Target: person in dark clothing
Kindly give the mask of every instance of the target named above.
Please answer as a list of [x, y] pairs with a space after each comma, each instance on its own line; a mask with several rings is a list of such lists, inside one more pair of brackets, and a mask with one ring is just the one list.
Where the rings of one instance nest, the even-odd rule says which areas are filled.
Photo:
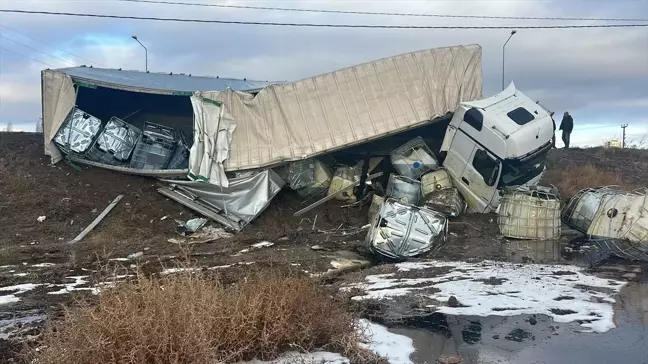
[[556, 139], [555, 135], [556, 127], [556, 123], [553, 117], [554, 113], [555, 112], [551, 112], [550, 115], [553, 125], [553, 129], [552, 144], [552, 148], [556, 148], [556, 143], [555, 145]]
[[570, 140], [570, 136], [573, 130], [573, 119], [571, 115], [570, 116], [568, 112], [565, 112], [560, 126], [559, 130], [562, 130], [562, 139], [564, 143], [565, 147], [565, 149], [569, 149]]

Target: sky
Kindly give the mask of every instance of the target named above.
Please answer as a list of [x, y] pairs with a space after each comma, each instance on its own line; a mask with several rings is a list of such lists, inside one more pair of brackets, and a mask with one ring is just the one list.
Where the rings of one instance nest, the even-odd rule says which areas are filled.
[[[463, 44], [480, 44], [483, 50], [484, 97], [501, 91], [502, 69], [502, 47], [511, 29], [486, 30], [364, 29], [304, 28], [166, 22], [0, 13], [0, 129], [10, 121], [14, 130], [33, 131], [40, 115], [40, 71], [45, 68], [60, 68], [83, 64], [101, 67], [144, 70], [144, 49], [130, 37], [135, 34], [148, 49], [149, 71], [265, 80], [296, 80], [372, 60], [417, 50]], [[648, 143], [648, 27], [640, 28], [568, 29], [519, 29], [506, 47], [505, 83], [515, 82], [517, 88], [555, 112], [558, 124], [564, 111], [569, 111], [576, 123], [571, 145], [591, 146], [622, 137], [620, 124], [627, 124], [628, 143]], [[0, 9], [14, 9], [139, 16], [274, 22], [397, 25], [502, 26], [513, 28], [524, 25], [613, 24], [608, 21], [515, 20], [385, 16], [273, 11], [121, 2], [110, 0], [0, 0]], [[433, 14], [550, 17], [648, 18], [648, 0], [533, 0], [349, 1], [272, 1], [175, 0], [176, 2], [359, 11]]]

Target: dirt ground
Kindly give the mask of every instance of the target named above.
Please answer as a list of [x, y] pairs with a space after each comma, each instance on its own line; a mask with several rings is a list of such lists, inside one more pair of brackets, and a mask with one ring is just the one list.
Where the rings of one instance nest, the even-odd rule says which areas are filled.
[[[298, 195], [285, 188], [261, 215], [241, 232], [231, 237], [194, 245], [169, 243], [168, 238], [182, 238], [176, 234], [176, 219], [184, 221], [198, 215], [161, 195], [156, 190], [160, 185], [155, 179], [132, 176], [101, 169], [70, 165], [65, 161], [52, 166], [48, 157], [44, 155], [42, 135], [29, 133], [0, 133], [0, 287], [37, 282], [41, 284], [15, 305], [0, 305], [0, 350], [9, 358], [16, 347], [14, 342], [2, 336], [3, 321], [24, 317], [38, 317], [60, 313], [60, 305], [70, 303], [75, 295], [84, 293], [71, 290], [72, 294], [53, 294], [80, 276], [91, 276], [116, 264], [132, 270], [136, 265], [149, 272], [157, 272], [174, 265], [176, 259], [187, 257], [203, 267], [232, 267], [230, 274], [253, 267], [268, 266], [308, 273], [325, 272], [332, 268], [331, 261], [343, 257], [374, 260], [364, 247], [368, 207], [342, 207], [341, 202], [331, 201], [297, 218], [292, 214], [306, 205]], [[460, 216], [450, 222], [450, 235], [446, 244], [434, 258], [450, 260], [501, 260], [510, 258], [510, 252], [504, 251], [494, 214]], [[595, 149], [553, 150], [549, 157], [548, 170], [568, 170], [574, 166], [593, 163], [599, 169], [621, 175], [626, 180], [639, 186], [648, 180], [647, 151]], [[119, 194], [125, 195], [123, 199], [84, 241], [73, 245], [65, 244], [82, 230]], [[265, 241], [273, 243], [270, 247], [254, 249], [251, 245]], [[75, 288], [86, 287], [93, 283], [90, 277]], [[46, 216], [44, 221], [38, 222], [39, 216]]]

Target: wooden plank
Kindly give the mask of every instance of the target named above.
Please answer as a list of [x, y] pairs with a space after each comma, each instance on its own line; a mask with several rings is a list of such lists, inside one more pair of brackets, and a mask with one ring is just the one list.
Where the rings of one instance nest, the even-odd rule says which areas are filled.
[[[296, 212], [293, 216], [299, 216], [328, 201], [332, 200], [336, 196], [346, 191], [348, 191], [360, 185], [360, 181], [355, 182], [355, 183], [337, 191], [334, 193], [325, 197], [306, 207]], [[366, 182], [379, 177], [383, 175], [383, 172], [378, 172], [367, 177]]]
[[119, 202], [124, 196], [120, 195], [113, 200], [95, 220], [78, 235], [72, 240], [67, 243], [70, 244], [79, 242], [90, 232], [98, 225]]

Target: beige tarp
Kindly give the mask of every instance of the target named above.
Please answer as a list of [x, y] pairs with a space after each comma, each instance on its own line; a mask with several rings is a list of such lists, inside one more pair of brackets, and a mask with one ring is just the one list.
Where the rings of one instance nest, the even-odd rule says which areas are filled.
[[61, 153], [52, 141], [57, 132], [67, 116], [75, 105], [76, 99], [76, 94], [71, 77], [63, 73], [50, 70], [44, 70], [41, 75], [42, 79], [42, 100], [43, 122], [44, 142], [46, 155], [50, 155], [53, 163], [55, 163], [62, 159]]
[[[232, 117], [236, 125], [229, 157], [225, 164], [225, 169], [230, 171], [263, 167], [286, 161], [302, 159], [370, 140], [423, 124], [434, 118], [453, 111], [460, 102], [482, 98], [481, 46], [469, 45], [420, 51], [387, 58], [343, 69], [330, 73], [286, 84], [268, 86], [255, 95], [232, 91], [201, 93], [202, 97], [223, 102], [224, 108]], [[218, 123], [218, 116], [209, 122]]]

